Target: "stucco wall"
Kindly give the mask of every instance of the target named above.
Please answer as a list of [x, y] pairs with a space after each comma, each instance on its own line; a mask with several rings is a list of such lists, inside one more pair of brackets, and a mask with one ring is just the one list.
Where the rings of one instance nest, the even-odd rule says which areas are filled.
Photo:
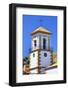
[[[38, 51], [31, 53], [30, 56], [30, 68], [34, 68], [38, 66]], [[30, 73], [37, 73], [37, 69], [33, 70], [31, 70]], [[35, 57], [33, 57], [33, 54], [35, 54]]]
[[[48, 51], [41, 51], [40, 54], [40, 62], [41, 66], [46, 67], [48, 67], [50, 65], [51, 61], [51, 53]], [[47, 53], [47, 57], [44, 56], [44, 53]]]

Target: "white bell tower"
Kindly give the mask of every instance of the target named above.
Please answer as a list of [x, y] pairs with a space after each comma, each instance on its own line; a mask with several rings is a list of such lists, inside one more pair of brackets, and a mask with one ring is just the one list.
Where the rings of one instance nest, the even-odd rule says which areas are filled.
[[32, 44], [30, 56], [30, 73], [36, 74], [35, 73], [41, 74], [39, 73], [45, 73], [45, 68], [47, 68], [51, 63], [51, 55], [50, 44], [50, 40], [51, 32], [50, 32], [46, 29], [42, 28], [44, 27], [40, 27], [38, 28], [34, 31], [31, 33], [32, 39]]

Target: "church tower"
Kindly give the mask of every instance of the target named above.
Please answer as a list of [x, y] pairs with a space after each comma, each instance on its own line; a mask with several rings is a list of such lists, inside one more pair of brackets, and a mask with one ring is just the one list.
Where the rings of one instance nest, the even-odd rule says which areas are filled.
[[34, 73], [33, 74], [37, 73], [38, 74], [45, 73], [45, 69], [51, 64], [51, 55], [50, 44], [50, 40], [51, 32], [50, 32], [46, 29], [42, 27], [37, 28], [35, 31], [34, 30], [31, 34], [32, 40], [32, 44], [30, 56], [30, 73]]

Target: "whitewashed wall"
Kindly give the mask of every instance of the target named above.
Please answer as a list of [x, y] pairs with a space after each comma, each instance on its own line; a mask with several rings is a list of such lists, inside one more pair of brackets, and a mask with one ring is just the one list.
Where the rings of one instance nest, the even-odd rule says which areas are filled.
[[[38, 66], [38, 51], [31, 53], [30, 56], [30, 68], [33, 68]], [[37, 69], [33, 70], [31, 70], [31, 73], [37, 73]], [[33, 57], [33, 54], [35, 54], [35, 57]]]
[[[41, 66], [46, 67], [48, 67], [50, 65], [51, 59], [51, 53], [48, 51], [41, 51], [40, 54], [40, 62]], [[47, 53], [47, 57], [44, 56], [44, 53]]]

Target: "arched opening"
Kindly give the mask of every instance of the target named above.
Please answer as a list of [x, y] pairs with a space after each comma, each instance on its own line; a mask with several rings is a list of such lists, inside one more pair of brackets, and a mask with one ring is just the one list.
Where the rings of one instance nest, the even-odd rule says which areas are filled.
[[43, 49], [46, 49], [46, 40], [47, 39], [43, 38]]
[[37, 45], [37, 41], [35, 39], [34, 41], [34, 47], [38, 46]]

